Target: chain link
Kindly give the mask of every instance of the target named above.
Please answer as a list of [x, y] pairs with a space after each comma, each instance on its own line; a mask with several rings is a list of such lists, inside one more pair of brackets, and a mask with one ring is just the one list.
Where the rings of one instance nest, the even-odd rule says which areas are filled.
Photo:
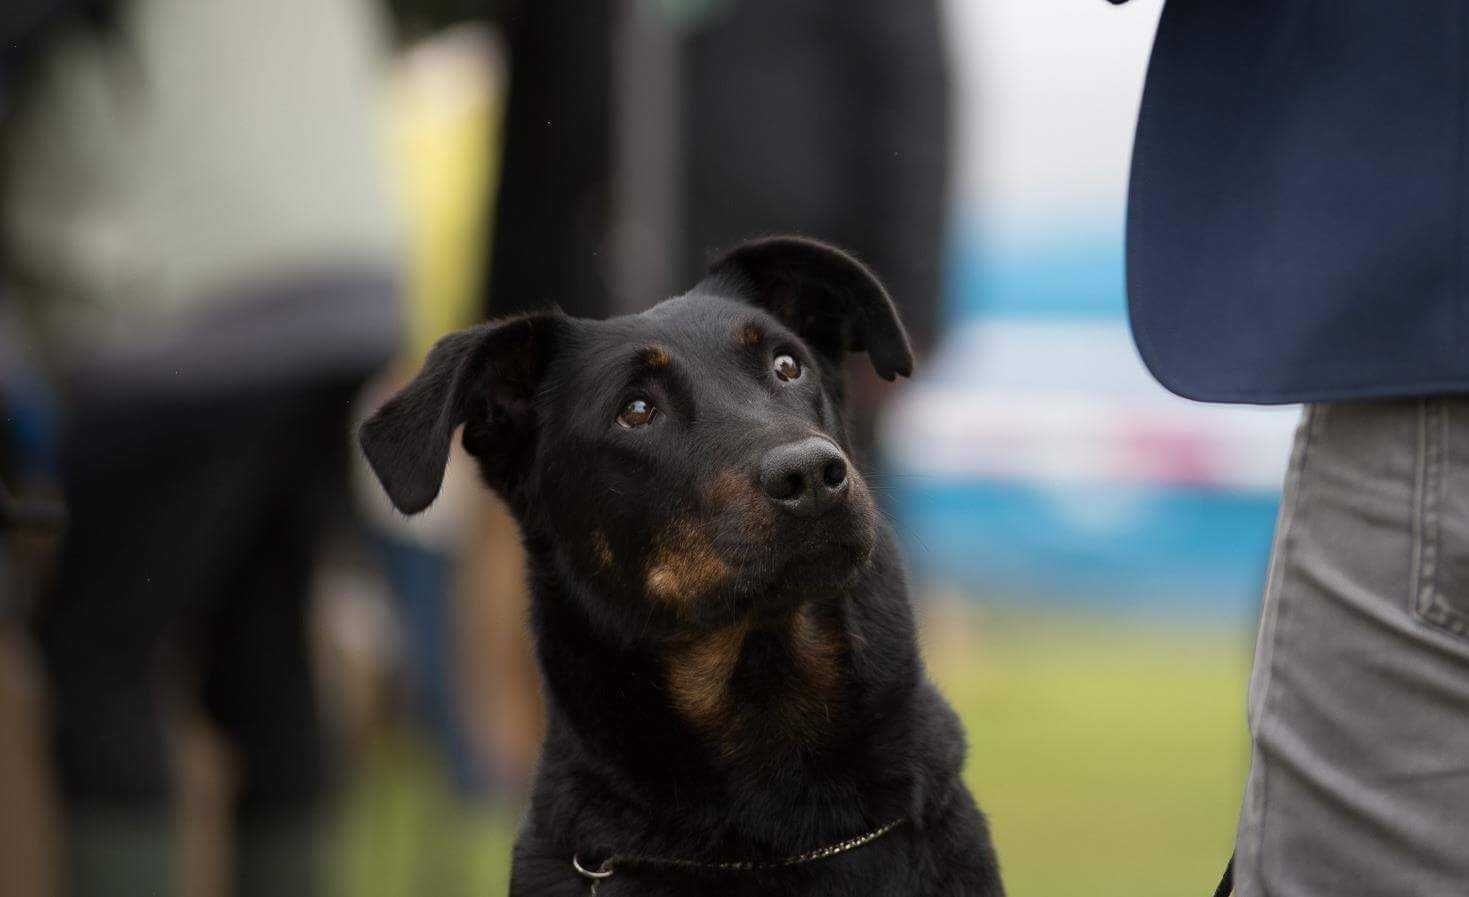
[[600, 882], [612, 876], [617, 865], [631, 866], [644, 865], [715, 871], [760, 871], [792, 867], [838, 855], [868, 844], [884, 836], [905, 822], [907, 818], [898, 818], [862, 835], [776, 861], [768, 862], [743, 861], [703, 862], [677, 858], [647, 857], [632, 855], [615, 855], [604, 861], [597, 870], [589, 870], [582, 866], [578, 857], [573, 856], [573, 866], [577, 873], [590, 881], [589, 897], [595, 897]]

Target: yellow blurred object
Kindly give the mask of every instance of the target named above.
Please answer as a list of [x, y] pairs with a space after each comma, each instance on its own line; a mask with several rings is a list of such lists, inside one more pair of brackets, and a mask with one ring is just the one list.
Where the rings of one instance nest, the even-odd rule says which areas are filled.
[[490, 29], [468, 25], [451, 29], [408, 50], [398, 62], [392, 80], [391, 139], [409, 255], [405, 318], [408, 330], [404, 364], [414, 366], [441, 335], [477, 320], [490, 236], [489, 208], [498, 182], [505, 78], [502, 51]]

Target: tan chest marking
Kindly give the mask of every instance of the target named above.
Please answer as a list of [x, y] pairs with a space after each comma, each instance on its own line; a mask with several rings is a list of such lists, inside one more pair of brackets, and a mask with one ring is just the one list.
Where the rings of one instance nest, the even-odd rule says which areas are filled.
[[793, 614], [790, 630], [789, 646], [804, 681], [813, 695], [828, 697], [839, 683], [841, 674], [841, 660], [847, 649], [841, 634], [830, 630], [829, 625], [816, 621], [813, 609], [808, 606]]
[[667, 684], [676, 710], [698, 728], [708, 731], [717, 729], [728, 723], [731, 710], [729, 699], [729, 684], [751, 625], [745, 621], [700, 637], [671, 651], [667, 657]]
[[784, 744], [811, 744], [826, 734], [842, 679], [843, 659], [848, 648], [843, 637], [831, 624], [819, 620], [809, 606], [791, 614], [778, 633], [795, 669], [795, 676], [772, 681], [756, 695], [746, 695], [747, 703], [738, 702], [730, 686], [752, 628], [748, 621], [705, 635], [669, 652], [666, 662], [667, 685], [675, 710], [701, 732], [713, 739], [722, 757], [735, 758], [754, 748]]

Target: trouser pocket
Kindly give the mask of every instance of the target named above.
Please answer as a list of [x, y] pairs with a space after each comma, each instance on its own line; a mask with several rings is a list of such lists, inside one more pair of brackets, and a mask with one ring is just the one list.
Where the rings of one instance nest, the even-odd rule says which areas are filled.
[[1469, 399], [1431, 398], [1420, 401], [1416, 491], [1414, 584], [1411, 609], [1421, 621], [1469, 640]]

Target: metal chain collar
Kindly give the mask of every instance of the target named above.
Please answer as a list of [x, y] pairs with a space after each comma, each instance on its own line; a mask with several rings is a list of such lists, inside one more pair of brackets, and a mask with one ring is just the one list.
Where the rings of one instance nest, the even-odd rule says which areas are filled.
[[596, 870], [589, 870], [580, 863], [578, 855], [573, 856], [572, 865], [576, 872], [590, 882], [589, 897], [595, 897], [599, 883], [610, 878], [619, 866], [664, 866], [684, 869], [718, 871], [761, 871], [792, 867], [838, 855], [866, 845], [884, 836], [905, 822], [907, 818], [898, 818], [862, 835], [776, 861], [766, 862], [745, 861], [701, 862], [677, 858], [645, 857], [633, 855], [614, 855], [605, 860]]

